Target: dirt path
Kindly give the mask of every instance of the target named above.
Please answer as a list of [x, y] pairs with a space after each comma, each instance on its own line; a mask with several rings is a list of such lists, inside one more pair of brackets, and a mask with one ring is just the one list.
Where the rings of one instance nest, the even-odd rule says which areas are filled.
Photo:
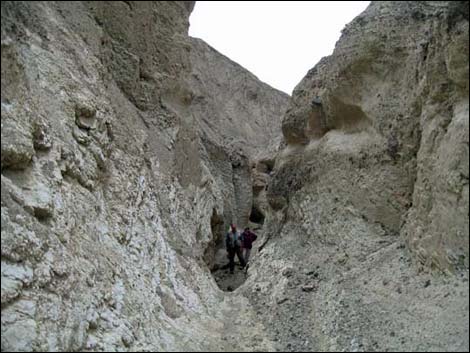
[[273, 342], [266, 338], [265, 328], [256, 317], [256, 314], [252, 307], [249, 303], [247, 298], [236, 292], [231, 293], [227, 293], [222, 307], [222, 312], [225, 318], [222, 336], [223, 351], [275, 351], [275, 347]]
[[222, 268], [228, 261], [224, 259], [218, 263], [219, 268], [213, 271], [212, 272], [212, 276], [213, 275], [220, 289], [224, 290], [222, 291], [232, 292], [242, 285], [246, 279], [246, 273], [245, 269], [242, 269], [238, 262], [236, 262], [234, 274], [230, 274], [229, 268]]
[[[224, 298], [221, 304], [221, 312], [223, 323], [221, 335], [221, 344], [217, 350], [228, 351], [275, 351], [275, 343], [267, 338], [266, 329], [261, 322], [249, 300], [244, 296], [239, 288], [244, 284], [247, 278], [247, 272], [240, 266], [237, 257], [235, 261], [235, 269], [234, 274], [230, 274], [226, 249], [222, 248], [217, 251], [215, 261], [216, 266], [212, 273], [220, 289], [224, 291]], [[257, 248], [256, 242], [251, 256], [256, 256]]]

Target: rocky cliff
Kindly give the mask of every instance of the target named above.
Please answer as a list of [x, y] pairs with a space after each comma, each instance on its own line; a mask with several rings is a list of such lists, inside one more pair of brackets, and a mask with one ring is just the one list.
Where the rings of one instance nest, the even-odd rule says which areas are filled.
[[193, 97], [189, 108], [198, 126], [200, 139], [204, 149], [203, 158], [215, 182], [223, 193], [224, 213], [216, 212], [221, 218], [214, 218], [213, 222], [219, 222], [216, 227], [213, 245], [208, 247], [207, 258], [209, 265], [213, 264], [217, 249], [224, 248], [221, 236], [232, 221], [241, 227], [249, 224], [253, 206], [257, 204], [256, 174], [256, 164], [267, 158], [273, 158], [281, 143], [281, 118], [285, 112], [289, 97], [284, 93], [276, 90], [260, 81], [252, 74], [237, 64], [216, 51], [200, 39], [191, 38], [190, 62], [192, 71], [187, 83], [191, 90]]
[[321, 60], [297, 86], [282, 124], [282, 130], [287, 145], [276, 160], [273, 177], [268, 186], [267, 196], [271, 209], [268, 215], [264, 245], [245, 290], [250, 295], [280, 346], [289, 350], [409, 350], [468, 350], [469, 307], [468, 302], [469, 231], [468, 176], [469, 169], [468, 88], [468, 2], [375, 2], [345, 27], [332, 55]]
[[[291, 101], [201, 41], [187, 37], [188, 19], [194, 2], [1, 2], [2, 79], [1, 156], [1, 341], [2, 351], [285, 350], [348, 350], [352, 351], [413, 350], [469, 351], [468, 226], [468, 4], [464, 2], [375, 2], [345, 28], [333, 54], [321, 60], [296, 87]], [[261, 236], [254, 250], [246, 284], [231, 294], [220, 290], [209, 270], [216, 262], [221, 236], [230, 222], [256, 225]]]
[[[255, 155], [257, 143], [263, 148], [280, 128], [280, 119], [288, 97], [259, 82], [256, 78], [200, 41], [188, 39], [187, 32], [189, 15], [194, 3], [187, 2], [2, 2], [2, 51], [1, 188], [2, 350], [101, 350], [216, 350], [236, 344], [236, 340], [223, 340], [225, 322], [236, 299], [242, 308], [250, 307], [242, 298], [225, 297], [214, 282], [207, 265], [213, 262], [215, 243], [230, 222], [246, 223], [251, 212], [252, 200], [250, 159]], [[270, 347], [262, 338], [258, 343], [260, 347]], [[244, 125], [236, 124], [241, 117]]]

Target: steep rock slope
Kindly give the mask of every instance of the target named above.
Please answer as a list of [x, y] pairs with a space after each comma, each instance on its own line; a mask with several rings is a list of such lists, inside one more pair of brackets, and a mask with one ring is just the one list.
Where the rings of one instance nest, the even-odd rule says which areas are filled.
[[345, 28], [332, 55], [321, 60], [296, 87], [282, 126], [287, 145], [275, 162], [274, 174], [266, 192], [270, 206], [265, 237], [259, 256], [252, 266], [252, 275], [244, 289], [254, 302], [281, 350], [468, 350], [469, 309], [468, 304], [469, 213], [468, 196], [468, 2], [374, 2]]
[[[223, 129], [228, 119], [215, 116], [213, 110], [204, 111], [195, 99], [208, 100], [219, 92], [203, 89], [204, 81], [191, 84], [192, 65], [197, 71], [198, 56], [209, 55], [204, 47], [199, 54], [187, 36], [188, 20], [193, 2], [2, 2], [2, 65], [1, 172], [2, 350], [212, 350], [254, 344], [257, 349], [272, 349], [271, 344], [262, 337], [255, 341], [224, 338], [227, 316], [251, 317], [248, 303], [242, 298], [223, 296], [208, 270], [215, 234], [222, 231], [229, 221], [244, 222], [251, 209], [250, 154], [230, 147], [214, 131]], [[262, 126], [254, 132], [280, 125], [280, 111], [288, 98], [278, 93], [275, 99], [266, 98], [272, 108], [244, 113]], [[233, 92], [244, 92], [244, 83], [261, 97], [266, 86], [257, 84], [250, 78], [233, 85]], [[211, 62], [222, 69], [234, 65], [214, 53]], [[229, 131], [241, 141], [250, 140], [245, 128]], [[242, 204], [235, 196], [242, 183], [249, 186]], [[263, 329], [252, 321], [254, 330], [247, 335], [255, 335]], [[234, 301], [241, 307], [233, 314]], [[231, 117], [240, 115], [235, 106]], [[211, 117], [217, 127], [209, 127]]]
[[[468, 4], [463, 2], [376, 2], [346, 27], [333, 55], [321, 61], [298, 86], [281, 126], [287, 146], [274, 162], [272, 155], [280, 141], [276, 133], [286, 96], [270, 89], [205, 44], [187, 37], [188, 18], [193, 2], [2, 2], [2, 188], [1, 193], [2, 255], [2, 350], [365, 350], [468, 350]], [[254, 193], [257, 221], [266, 217], [259, 253], [253, 255], [247, 283], [235, 293], [221, 293], [206, 267], [214, 261], [214, 246], [229, 222], [247, 223]]]
[[211, 47], [200, 39], [190, 38], [191, 48], [190, 59], [192, 72], [187, 81], [192, 93], [193, 97], [189, 108], [198, 126], [205, 153], [203, 157], [216, 181], [223, 193], [225, 214], [212, 220], [217, 224], [214, 228], [214, 246], [208, 247], [207, 262], [212, 265], [217, 249], [223, 248], [222, 236], [232, 221], [241, 227], [248, 225], [253, 203], [257, 201], [256, 180], [256, 172], [254, 168], [259, 160], [276, 154], [281, 141], [281, 119], [287, 107], [289, 96], [260, 81], [252, 74]]
[[289, 96], [259, 81], [255, 76], [239, 65], [224, 56], [199, 39], [191, 38], [192, 51], [190, 56], [192, 65], [191, 86], [195, 96], [192, 105], [192, 112], [197, 116], [205, 131], [209, 134], [210, 139], [242, 151], [253, 159], [259, 155], [268, 152], [276, 151], [281, 140], [281, 117], [284, 115]]

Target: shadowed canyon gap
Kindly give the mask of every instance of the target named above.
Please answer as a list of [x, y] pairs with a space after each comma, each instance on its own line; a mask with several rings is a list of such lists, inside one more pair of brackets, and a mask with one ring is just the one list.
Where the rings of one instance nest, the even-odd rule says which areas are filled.
[[[469, 347], [469, 219], [468, 35], [469, 11], [467, 2], [375, 2], [345, 27], [332, 55], [323, 59], [309, 71], [290, 97], [259, 81], [256, 77], [200, 40], [187, 36], [188, 21], [194, 2], [2, 2], [1, 155], [1, 351], [129, 351], [160, 350], [371, 351], [391, 350], [430, 351], [468, 351]], [[220, 267], [226, 260], [222, 239], [231, 222], [252, 226], [259, 234], [246, 275], [240, 269], [232, 279]]]

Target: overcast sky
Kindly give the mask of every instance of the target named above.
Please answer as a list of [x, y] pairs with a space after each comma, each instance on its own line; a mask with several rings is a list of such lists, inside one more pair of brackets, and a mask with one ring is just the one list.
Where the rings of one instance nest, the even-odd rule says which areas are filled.
[[266, 83], [289, 94], [310, 69], [323, 57], [332, 53], [335, 43], [339, 39], [341, 29], [368, 6], [369, 1], [278, 1], [274, 2], [262, 1], [198, 1], [190, 18], [190, 35], [204, 40], [220, 52], [249, 70]]

